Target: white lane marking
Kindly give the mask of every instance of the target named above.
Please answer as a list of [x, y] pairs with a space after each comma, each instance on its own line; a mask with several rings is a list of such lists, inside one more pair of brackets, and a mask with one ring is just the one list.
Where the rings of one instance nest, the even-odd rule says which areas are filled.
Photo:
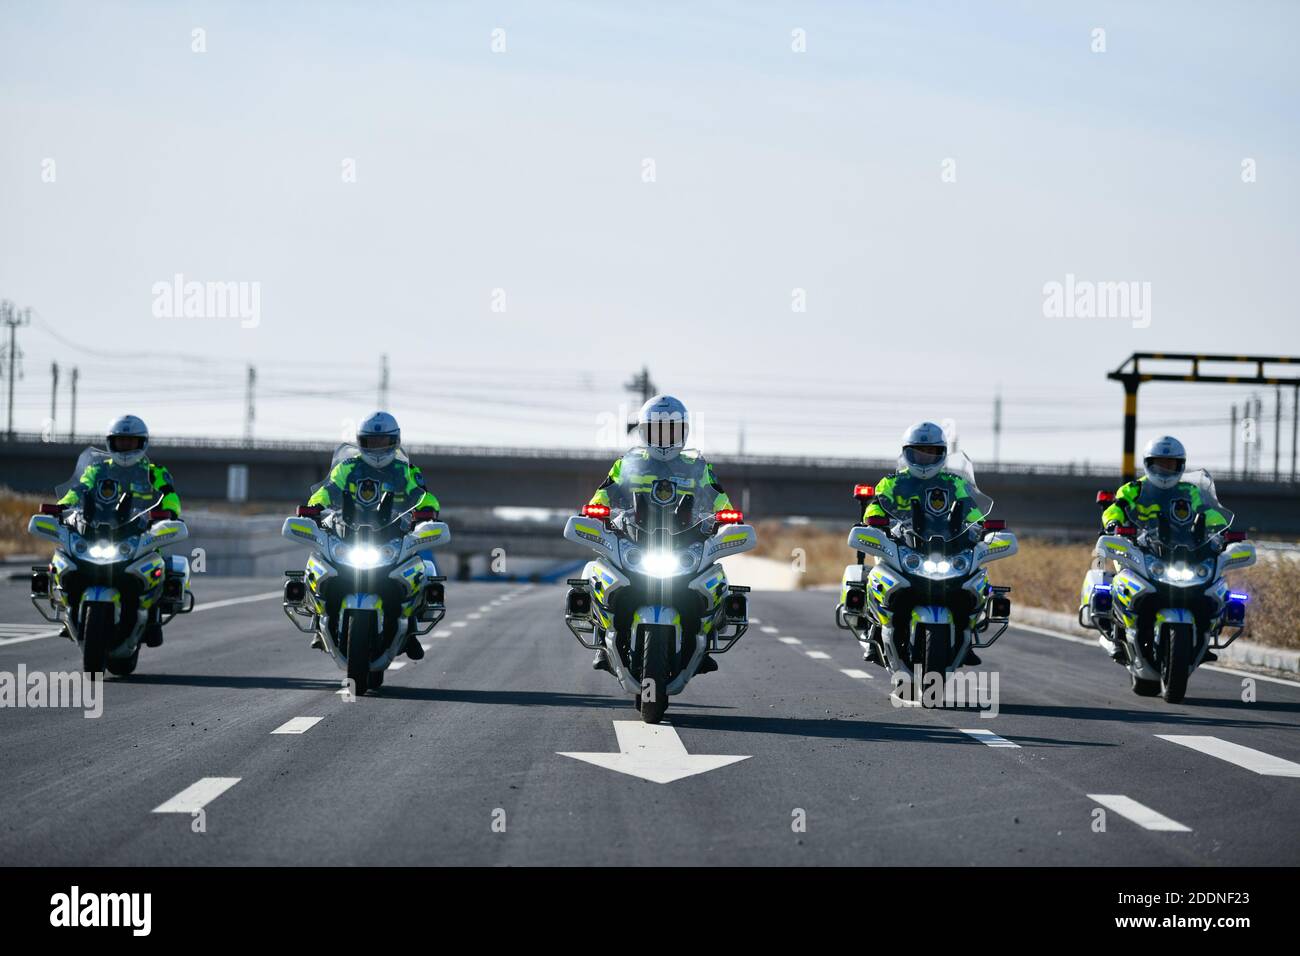
[[752, 624], [757, 625], [762, 623], [762, 619], [758, 617], [753, 617], [751, 616], [748, 621]]
[[[1240, 677], [1246, 677], [1259, 681], [1295, 687], [1300, 687], [1300, 681], [1283, 678], [1227, 667], [1220, 664], [1204, 664], [1199, 668]], [[1075, 643], [1093, 647], [1099, 647], [1097, 639], [1085, 638], [1041, 627], [1012, 622], [1011, 628], [1023, 630]]]
[[840, 672], [853, 679], [874, 679], [871, 674], [861, 669], [847, 668], [842, 668]]
[[407, 666], [407, 662], [403, 661], [394, 661], [389, 664], [388, 670], [399, 670]]
[[226, 599], [203, 603], [195, 603], [194, 612], [203, 611], [252, 602], [267, 600], [278, 597], [283, 597], [283, 591], [273, 591], [263, 593]]
[[617, 753], [556, 752], [561, 755], [661, 784], [714, 770], [750, 758], [746, 756], [692, 755], [688, 753], [674, 728], [669, 724], [648, 725], [640, 721], [613, 721], [619, 749]]
[[5, 635], [20, 636], [48, 629], [48, 624], [14, 623], [0, 623], [0, 635]]
[[799, 645], [803, 642], [798, 638], [786, 636], [782, 636], [777, 639], [782, 643], [793, 645]]
[[778, 633], [779, 629], [773, 626], [766, 625], [760, 628], [761, 632], [769, 634], [774, 634]]
[[478, 607], [478, 613], [482, 614], [487, 613], [491, 610], [491, 606], [486, 605]]
[[806, 651], [806, 656], [812, 659], [819, 660], [829, 660], [832, 656], [822, 651]]
[[[283, 591], [273, 591], [221, 600], [195, 605], [194, 612], [210, 610], [240, 604], [271, 599], [277, 597], [282, 597]], [[0, 637], [0, 647], [58, 636], [62, 635], [62, 627], [14, 637]], [[0, 625], [0, 635], [5, 631], [11, 625]]]
[[473, 621], [473, 620], [480, 620], [483, 614], [475, 612], [467, 615], [467, 620]]
[[294, 717], [271, 732], [273, 734], [300, 734], [304, 733], [323, 719], [322, 717]]
[[467, 621], [455, 621], [451, 623], [451, 627], [456, 628], [462, 628], [467, 626]]
[[1192, 832], [1190, 828], [1124, 795], [1108, 794], [1087, 794], [1088, 798], [1094, 801], [1147, 830], [1174, 832]]
[[193, 813], [201, 809], [217, 797], [238, 783], [241, 778], [233, 777], [206, 777], [201, 779], [154, 809], [153, 813]]
[[966, 734], [990, 747], [1003, 747], [1020, 749], [1020, 745], [1006, 739], [990, 731], [979, 729], [960, 729], [960, 732]]
[[1212, 736], [1163, 735], [1157, 733], [1158, 738], [1193, 749], [1249, 770], [1261, 775], [1294, 778], [1300, 778], [1300, 764]]

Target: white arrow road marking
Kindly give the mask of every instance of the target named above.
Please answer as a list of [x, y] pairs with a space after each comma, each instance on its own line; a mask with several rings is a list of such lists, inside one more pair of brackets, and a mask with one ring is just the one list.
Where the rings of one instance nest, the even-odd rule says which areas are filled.
[[616, 721], [614, 726], [619, 748], [619, 753], [598, 753], [556, 752], [561, 755], [661, 784], [714, 770], [749, 758], [749, 756], [693, 755], [688, 753], [674, 728], [667, 724], [652, 725], [637, 721]]
[[858, 679], [874, 679], [871, 674], [863, 670], [849, 668], [847, 669], [841, 669], [841, 673], [842, 673], [851, 678]]
[[805, 653], [809, 658], [817, 660], [829, 660], [832, 656], [822, 651], [806, 651]]
[[1300, 764], [1293, 762], [1212, 736], [1157, 735], [1157, 737], [1201, 752], [1263, 775], [1296, 778], [1300, 778]]
[[304, 733], [323, 719], [322, 717], [294, 717], [270, 733], [275, 734], [300, 734]]
[[801, 645], [802, 642], [799, 638], [787, 636], [778, 637], [779, 642], [790, 645]]
[[1191, 829], [1124, 795], [1088, 794], [1089, 798], [1125, 818], [1148, 830], [1176, 832], [1191, 832]]
[[217, 797], [238, 783], [241, 778], [229, 777], [205, 777], [154, 809], [153, 813], [193, 813], [200, 810]]
[[1006, 739], [989, 731], [981, 729], [961, 729], [961, 732], [991, 747], [1002, 747], [1015, 748], [1019, 749], [1020, 745]]

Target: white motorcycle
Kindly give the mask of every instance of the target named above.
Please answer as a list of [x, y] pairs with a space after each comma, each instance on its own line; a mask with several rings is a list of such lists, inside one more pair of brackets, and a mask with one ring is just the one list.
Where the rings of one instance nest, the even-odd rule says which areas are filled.
[[[1191, 673], [1205, 660], [1208, 653], [1229, 646], [1244, 630], [1247, 594], [1230, 589], [1224, 574], [1256, 564], [1255, 545], [1245, 541], [1246, 533], [1229, 530], [1234, 515], [1219, 503], [1212, 478], [1205, 471], [1188, 472], [1160, 508], [1146, 520], [1116, 527], [1113, 534], [1100, 535], [1095, 548], [1096, 563], [1086, 574], [1080, 593], [1079, 623], [1097, 629], [1101, 646], [1129, 672], [1133, 692], [1140, 696], [1161, 696], [1169, 703], [1182, 702]], [[1225, 521], [1211, 530], [1207, 527], [1206, 511], [1218, 512]], [[1113, 504], [1115, 495], [1102, 491], [1097, 496], [1099, 507]], [[1220, 639], [1225, 629], [1233, 632], [1225, 642]]]
[[[439, 575], [434, 561], [423, 552], [446, 545], [452, 536], [447, 525], [430, 512], [413, 507], [398, 511], [400, 492], [373, 478], [363, 477], [348, 491], [333, 490], [338, 507], [302, 506], [282, 525], [284, 537], [314, 546], [303, 570], [286, 570], [283, 611], [301, 632], [316, 634], [325, 651], [346, 674], [357, 697], [382, 686], [387, 668], [404, 650], [408, 639], [429, 633], [445, 616], [444, 576]], [[335, 454], [334, 463], [358, 455], [355, 445], [343, 445]]]
[[[986, 565], [1018, 553], [1018, 542], [1001, 521], [986, 518], [994, 503], [976, 487], [972, 462], [963, 452], [949, 454], [945, 467], [906, 508], [896, 505], [892, 499], [876, 499], [874, 486], [858, 485], [853, 491], [859, 510], [876, 500], [887, 514], [871, 517], [851, 530], [847, 545], [857, 552], [857, 562], [845, 568], [836, 624], [852, 633], [865, 650], [864, 659], [889, 670], [893, 691], [900, 699], [933, 704], [936, 696], [923, 693], [926, 679], [946, 680], [946, 675], [971, 662], [973, 648], [988, 648], [1007, 630], [1010, 613], [1009, 588], [990, 584]], [[968, 520], [973, 507], [983, 516], [979, 522]], [[999, 626], [990, 638], [985, 636], [993, 625]], [[968, 497], [958, 496], [956, 489], [963, 487]]]
[[[182, 555], [163, 555], [158, 549], [188, 538], [187, 524], [160, 507], [162, 498], [152, 487], [128, 487], [114, 477], [104, 477], [83, 492], [79, 508], [47, 503], [29, 521], [28, 532], [58, 545], [47, 565], [31, 569], [31, 599], [45, 620], [63, 625], [64, 632], [80, 649], [84, 673], [127, 676], [135, 671], [146, 626], [153, 620], [164, 626], [178, 614], [191, 612], [194, 605], [188, 560]], [[107, 451], [88, 447], [80, 457], [73, 479], [58, 488], [59, 496], [75, 486], [87, 469], [104, 463], [111, 457]]]
[[603, 648], [618, 684], [632, 697], [645, 723], [659, 723], [667, 709], [670, 697], [681, 693], [698, 670], [706, 654], [724, 654], [743, 636], [748, 626], [748, 588], [729, 584], [719, 558], [752, 550], [757, 544], [756, 533], [739, 511], [697, 511], [694, 493], [682, 491], [672, 478], [647, 476], [648, 490], [635, 492], [633, 507], [613, 513], [606, 505], [589, 505], [566, 523], [565, 538], [593, 549], [599, 556], [587, 563], [581, 578], [570, 579], [564, 620], [576, 639], [589, 650]]

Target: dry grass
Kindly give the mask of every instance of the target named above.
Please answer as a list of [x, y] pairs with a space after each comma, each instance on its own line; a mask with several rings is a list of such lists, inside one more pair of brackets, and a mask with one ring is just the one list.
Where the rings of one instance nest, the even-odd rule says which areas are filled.
[[[1079, 587], [1093, 559], [1091, 544], [1064, 544], [1020, 538], [1018, 555], [991, 565], [989, 574], [995, 584], [1011, 586], [1013, 599], [1017, 604], [1076, 615]], [[1275, 552], [1261, 552], [1259, 564], [1229, 578], [1233, 587], [1249, 593], [1248, 626], [1243, 638], [1277, 647], [1300, 648], [1300, 560]], [[802, 549], [806, 562], [803, 587], [839, 583], [845, 566], [853, 560], [853, 553], [846, 545], [848, 530], [830, 531], [821, 528], [772, 522], [759, 526], [759, 556], [793, 561], [796, 549]]]
[[27, 533], [27, 526], [31, 516], [39, 510], [42, 499], [36, 496], [21, 495], [0, 487], [0, 558], [18, 554], [31, 554], [42, 550], [37, 539]]

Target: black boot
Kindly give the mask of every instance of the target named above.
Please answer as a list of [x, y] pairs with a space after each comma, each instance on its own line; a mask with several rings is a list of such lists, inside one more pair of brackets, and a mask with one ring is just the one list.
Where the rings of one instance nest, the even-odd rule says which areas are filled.
[[310, 645], [312, 649], [325, 650], [325, 644], [319, 633], [315, 633]]
[[161, 646], [164, 642], [162, 626], [161, 623], [151, 622], [146, 625], [143, 634], [143, 640], [146, 646], [153, 648]]
[[706, 653], [703, 658], [697, 670], [697, 674], [704, 674], [714, 672], [718, 670], [719, 666], [712, 656]]
[[414, 622], [412, 622], [408, 630], [408, 636], [404, 650], [407, 657], [414, 661], [422, 660], [425, 655], [425, 652], [415, 632]]
[[591, 665], [594, 670], [602, 670], [613, 675], [614, 672], [608, 660], [607, 653], [604, 649], [598, 649]]
[[963, 661], [963, 665], [968, 666], [976, 666], [982, 664], [982, 659], [978, 656], [973, 648], [969, 648]]

